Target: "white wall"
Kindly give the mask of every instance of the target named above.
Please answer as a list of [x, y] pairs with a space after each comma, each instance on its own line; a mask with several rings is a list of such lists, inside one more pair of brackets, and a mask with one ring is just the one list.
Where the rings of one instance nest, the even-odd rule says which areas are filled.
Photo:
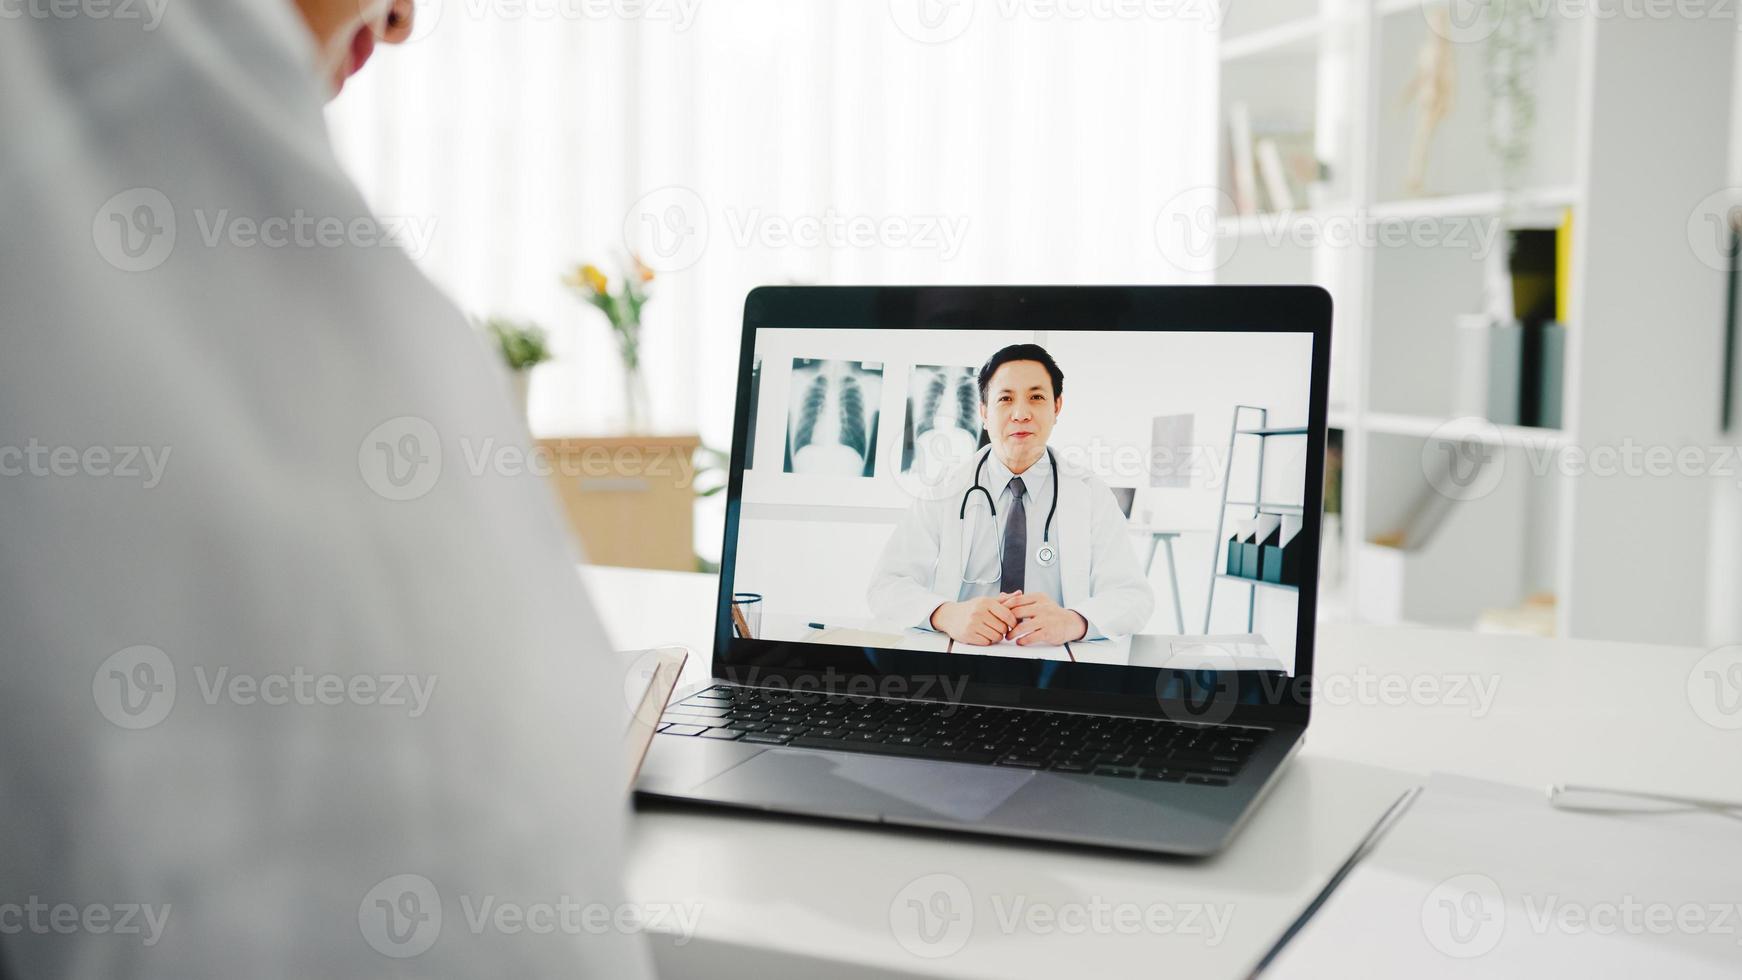
[[[865, 591], [877, 555], [911, 496], [898, 481], [908, 371], [913, 364], [977, 364], [1003, 345], [1033, 340], [1045, 344], [1065, 372], [1064, 405], [1051, 443], [1062, 458], [1076, 458], [1111, 485], [1139, 487], [1134, 515], [1153, 510], [1156, 524], [1188, 532], [1176, 544], [1188, 632], [1202, 629], [1222, 475], [1235, 404], [1267, 406], [1271, 425], [1305, 424], [1309, 397], [1310, 337], [1271, 334], [991, 333], [972, 331], [780, 331], [760, 333], [756, 352], [763, 365], [754, 468], [745, 475], [735, 587], [764, 594], [767, 612], [801, 615], [819, 620], [867, 618]], [[884, 378], [877, 471], [873, 479], [815, 478], [781, 472], [792, 358], [820, 357], [882, 362]], [[1195, 415], [1190, 488], [1150, 489], [1148, 473], [1152, 417], [1179, 414]], [[1298, 505], [1304, 490], [1305, 438], [1269, 439], [1265, 500]], [[1296, 597], [1276, 590], [1259, 590], [1258, 627], [1288, 660], [1292, 655]], [[1246, 585], [1218, 583], [1216, 632], [1244, 632]], [[1158, 555], [1151, 583], [1157, 588], [1156, 613], [1146, 632], [1176, 632], [1164, 560]], [[1240, 456], [1232, 498], [1250, 500], [1253, 455]], [[1134, 536], [1133, 547], [1142, 558], [1147, 544]]]

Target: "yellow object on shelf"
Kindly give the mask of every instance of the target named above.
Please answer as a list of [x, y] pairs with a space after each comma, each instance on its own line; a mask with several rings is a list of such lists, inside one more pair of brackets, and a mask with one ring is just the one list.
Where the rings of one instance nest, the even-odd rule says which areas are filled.
[[1571, 290], [1570, 277], [1571, 270], [1574, 211], [1569, 207], [1563, 211], [1563, 218], [1556, 231], [1555, 321], [1564, 326], [1570, 326], [1569, 314]]

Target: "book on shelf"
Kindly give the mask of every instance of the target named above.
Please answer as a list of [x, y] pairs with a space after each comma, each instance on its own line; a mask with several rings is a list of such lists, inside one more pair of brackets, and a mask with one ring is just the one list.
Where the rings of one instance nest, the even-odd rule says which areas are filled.
[[1235, 207], [1240, 215], [1248, 216], [1258, 213], [1258, 193], [1249, 105], [1241, 101], [1236, 101], [1229, 106], [1228, 119]]

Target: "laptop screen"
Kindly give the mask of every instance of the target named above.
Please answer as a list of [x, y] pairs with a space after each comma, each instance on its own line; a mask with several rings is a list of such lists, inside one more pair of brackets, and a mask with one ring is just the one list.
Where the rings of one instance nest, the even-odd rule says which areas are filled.
[[725, 551], [733, 635], [768, 644], [798, 643], [983, 658], [1014, 664], [1042, 661], [1175, 671], [1248, 672], [1295, 676], [1302, 595], [1317, 572], [1316, 533], [1303, 534], [1314, 441], [1308, 436], [1315, 340], [1310, 332], [761, 328], [752, 335], [747, 404], [740, 409], [742, 478]]

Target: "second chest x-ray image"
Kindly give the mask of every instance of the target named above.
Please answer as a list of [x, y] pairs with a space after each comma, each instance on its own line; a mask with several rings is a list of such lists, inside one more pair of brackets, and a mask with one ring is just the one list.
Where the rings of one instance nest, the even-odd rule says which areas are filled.
[[760, 639], [1167, 668], [1206, 666], [1293, 674], [1299, 594], [1307, 551], [1302, 533], [1312, 338], [1280, 333], [773, 329], [756, 336], [756, 413], [747, 449], [753, 462], [744, 475], [734, 560], [734, 590], [761, 596]]

